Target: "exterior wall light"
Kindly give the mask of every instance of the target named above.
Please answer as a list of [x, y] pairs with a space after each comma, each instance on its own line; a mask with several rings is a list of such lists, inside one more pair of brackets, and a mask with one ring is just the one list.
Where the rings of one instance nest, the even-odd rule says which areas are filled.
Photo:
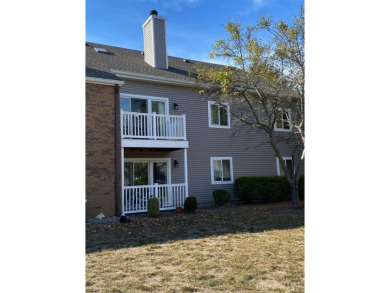
[[179, 166], [179, 162], [176, 160], [174, 160], [174, 166], [177, 167]]
[[178, 110], [178, 104], [176, 103], [173, 104], [173, 109]]

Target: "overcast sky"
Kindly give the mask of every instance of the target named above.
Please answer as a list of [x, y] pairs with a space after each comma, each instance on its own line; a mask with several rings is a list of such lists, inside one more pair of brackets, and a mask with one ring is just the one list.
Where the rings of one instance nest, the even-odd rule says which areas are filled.
[[202, 61], [215, 62], [209, 59], [209, 54], [215, 41], [226, 36], [224, 26], [228, 20], [233, 21], [237, 20], [247, 25], [254, 25], [262, 13], [277, 19], [291, 22], [293, 14], [298, 14], [304, 2], [303, 0], [243, 0], [239, 1], [229, 0], [120, 0], [113, 1], [105, 0], [86, 0], [86, 41], [121, 47], [139, 50], [143, 50], [143, 44], [142, 25], [149, 16], [149, 12], [154, 9], [158, 11], [158, 16], [167, 18], [167, 37], [168, 55]]

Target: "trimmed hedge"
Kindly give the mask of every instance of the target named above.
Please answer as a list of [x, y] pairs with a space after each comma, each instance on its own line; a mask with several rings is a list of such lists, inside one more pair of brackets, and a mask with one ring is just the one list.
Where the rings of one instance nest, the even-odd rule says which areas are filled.
[[[243, 176], [235, 179], [234, 184], [234, 194], [239, 198], [245, 202], [261, 201], [270, 202], [276, 202], [280, 201], [291, 200], [291, 193], [290, 186], [285, 176]], [[298, 191], [300, 196], [300, 200], [304, 198], [304, 177], [305, 176], [301, 175], [298, 185]]]
[[221, 189], [217, 190], [214, 190], [213, 193], [214, 200], [216, 204], [217, 205], [221, 206], [225, 204], [230, 198], [230, 194], [226, 190], [222, 190]]
[[147, 203], [147, 211], [149, 216], [152, 217], [157, 217], [159, 213], [159, 200], [156, 198], [150, 198]]
[[188, 197], [187, 197], [184, 203], [184, 209], [189, 212], [191, 212], [197, 209], [198, 205], [197, 202], [197, 198], [192, 196]]

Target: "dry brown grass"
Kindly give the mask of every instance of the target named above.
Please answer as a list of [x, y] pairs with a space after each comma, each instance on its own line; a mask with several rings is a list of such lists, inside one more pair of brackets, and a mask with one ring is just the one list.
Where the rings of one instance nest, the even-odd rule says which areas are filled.
[[86, 292], [254, 292], [304, 292], [304, 226], [303, 211], [286, 213], [289, 203], [281, 204], [238, 206], [228, 206], [211, 211], [198, 211], [190, 216], [150, 219], [139, 219], [127, 224], [93, 225], [87, 227], [86, 284]]

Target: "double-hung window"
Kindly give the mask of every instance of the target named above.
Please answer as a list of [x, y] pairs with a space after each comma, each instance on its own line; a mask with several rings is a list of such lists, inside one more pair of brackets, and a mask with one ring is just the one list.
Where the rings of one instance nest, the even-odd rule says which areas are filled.
[[209, 127], [222, 128], [230, 128], [230, 115], [228, 110], [226, 109], [229, 109], [229, 105], [226, 103], [221, 103], [221, 105], [215, 102], [209, 100], [208, 105], [209, 123]]
[[[293, 164], [292, 157], [283, 157], [283, 159], [287, 167], [290, 177], [292, 176], [293, 172]], [[277, 170], [277, 175], [280, 176], [285, 176], [285, 173], [278, 158], [276, 156]]]
[[291, 126], [290, 122], [291, 116], [291, 111], [287, 109], [285, 110], [279, 109], [281, 110], [276, 110], [275, 114], [276, 116], [275, 130], [278, 131], [291, 131]]
[[232, 158], [230, 157], [212, 157], [210, 158], [211, 168], [211, 180], [212, 184], [226, 184], [233, 183], [233, 173]]

